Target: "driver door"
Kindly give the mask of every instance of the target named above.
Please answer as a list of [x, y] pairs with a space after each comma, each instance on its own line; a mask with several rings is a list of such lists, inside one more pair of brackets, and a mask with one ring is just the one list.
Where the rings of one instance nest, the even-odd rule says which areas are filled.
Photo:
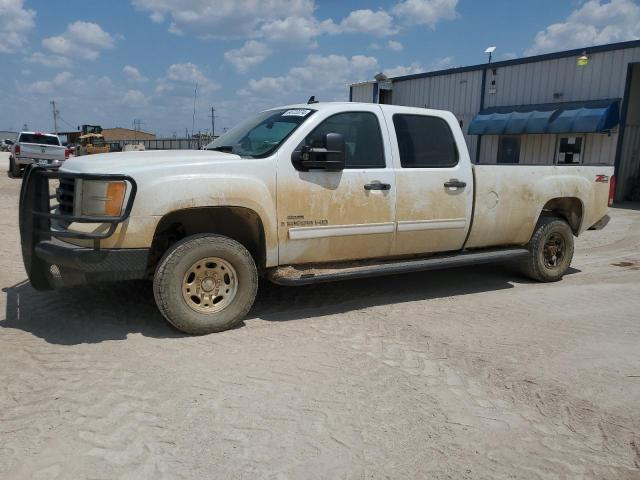
[[[395, 227], [395, 178], [392, 166], [388, 137], [381, 134], [385, 124], [380, 107], [363, 105], [358, 112], [343, 112], [331, 107], [319, 111], [314, 115], [322, 120], [297, 131], [295, 137], [279, 152], [278, 167], [277, 208], [279, 231], [279, 261], [280, 265], [325, 262], [383, 257], [390, 254]], [[338, 133], [344, 136], [346, 150], [344, 171], [335, 172], [315, 170], [305, 172], [296, 170], [291, 161], [292, 152], [303, 145], [318, 147], [327, 133]]]

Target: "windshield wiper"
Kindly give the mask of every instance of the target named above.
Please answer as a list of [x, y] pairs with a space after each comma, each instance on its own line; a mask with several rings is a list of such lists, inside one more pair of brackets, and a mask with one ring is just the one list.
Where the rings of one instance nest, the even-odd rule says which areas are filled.
[[206, 149], [209, 150], [213, 150], [222, 152], [227, 153], [232, 153], [233, 151], [233, 147], [229, 145], [225, 145], [216, 147]]

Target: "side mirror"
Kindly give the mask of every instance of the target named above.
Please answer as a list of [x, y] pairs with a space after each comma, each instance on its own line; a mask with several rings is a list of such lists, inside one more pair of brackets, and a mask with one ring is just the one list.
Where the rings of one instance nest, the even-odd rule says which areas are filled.
[[292, 154], [292, 162], [295, 168], [300, 171], [321, 170], [335, 172], [343, 170], [345, 165], [345, 145], [344, 136], [339, 133], [326, 133], [324, 140], [324, 147], [318, 147], [304, 146], [296, 150]]

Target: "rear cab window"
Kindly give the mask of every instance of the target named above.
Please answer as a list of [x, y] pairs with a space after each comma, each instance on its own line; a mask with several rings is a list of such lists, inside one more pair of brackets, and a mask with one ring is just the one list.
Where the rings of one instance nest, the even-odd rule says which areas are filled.
[[397, 139], [400, 158], [402, 168], [448, 168], [455, 167], [458, 163], [459, 155], [456, 143], [448, 123], [442, 118], [433, 116], [410, 114], [393, 114], [393, 121]]
[[57, 136], [43, 134], [31, 133], [22, 133], [19, 139], [19, 143], [28, 143], [44, 145], [60, 146], [60, 142]]

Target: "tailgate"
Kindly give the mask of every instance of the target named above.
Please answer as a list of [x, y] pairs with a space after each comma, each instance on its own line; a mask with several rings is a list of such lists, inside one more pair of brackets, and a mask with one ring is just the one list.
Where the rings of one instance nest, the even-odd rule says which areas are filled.
[[61, 146], [27, 143], [20, 143], [20, 153], [19, 157], [38, 159], [56, 160], [65, 161], [65, 147]]

